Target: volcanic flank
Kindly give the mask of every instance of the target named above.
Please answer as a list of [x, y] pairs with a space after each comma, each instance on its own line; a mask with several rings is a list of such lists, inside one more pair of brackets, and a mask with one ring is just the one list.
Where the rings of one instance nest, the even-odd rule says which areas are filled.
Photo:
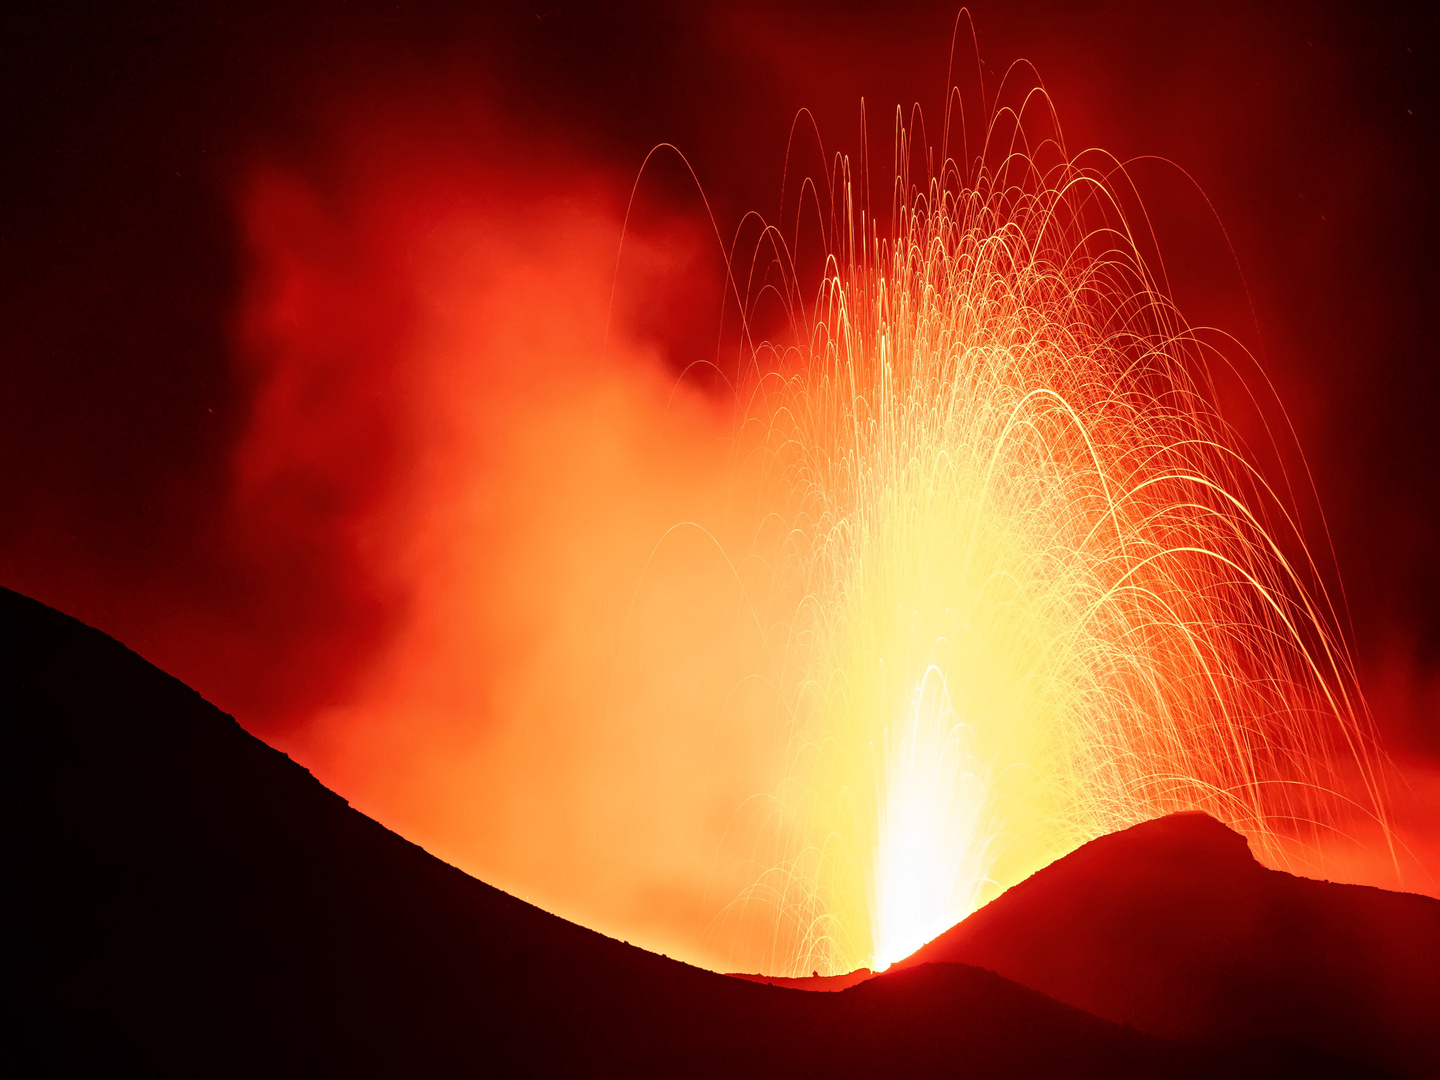
[[980, 966], [1103, 1017], [1170, 1038], [1207, 1036], [1237, 1043], [1266, 1040], [1310, 1046], [1401, 1075], [1434, 1076], [1440, 1065], [1440, 900], [1366, 887], [1308, 880], [1267, 869], [1253, 858], [1244, 838], [1204, 814], [1174, 814], [1095, 840], [1036, 874], [900, 963], [902, 968], [955, 961]]
[[1364, 1075], [1372, 1066], [1420, 1076], [1437, 1065], [1435, 1036], [1424, 1027], [1439, 1005], [1440, 901], [1295, 879], [1257, 867], [1237, 836], [1205, 817], [1177, 817], [1094, 842], [1011, 891], [899, 968], [837, 994], [812, 994], [733, 979], [657, 956], [566, 922], [468, 877], [371, 821], [189, 690], [98, 632], [10, 591], [0, 590], [0, 698], [4, 703], [6, 829], [5, 1005], [22, 1030], [29, 1057], [56, 1072], [233, 1075], [544, 1073], [1022, 1076], [1062, 1071], [1079, 1076]]

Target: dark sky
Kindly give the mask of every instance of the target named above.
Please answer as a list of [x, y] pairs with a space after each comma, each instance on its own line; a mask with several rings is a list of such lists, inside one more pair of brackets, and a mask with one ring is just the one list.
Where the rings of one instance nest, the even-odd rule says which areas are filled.
[[[237, 557], [225, 539], [233, 447], [246, 426], [252, 389], [234, 359], [235, 318], [244, 274], [235, 187], [255, 159], [310, 154], [317, 120], [333, 102], [395, 92], [444, 94], [460, 80], [510, 126], [571, 161], [631, 177], [653, 144], [673, 142], [687, 153], [725, 230], [748, 208], [774, 213], [787, 131], [798, 107], [811, 107], [831, 144], [854, 149], [863, 95], [878, 159], [887, 160], [894, 104], [917, 102], [938, 116], [954, 7], [928, 3], [747, 5], [616, 4], [602, 16], [579, 4], [324, 4], [47, 4], [6, 6], [0, 33], [0, 581], [99, 626], [195, 685], [262, 733], [335, 690], [387, 633], [384, 608], [355, 598], [314, 558], [269, 567]], [[1121, 158], [1157, 154], [1193, 176], [1227, 230], [1245, 286], [1202, 199], [1174, 167], [1142, 163], [1135, 171], [1155, 212], [1178, 300], [1194, 321], [1219, 321], [1254, 349], [1290, 413], [1327, 518], [1363, 673], [1381, 724], [1398, 751], [1440, 755], [1440, 379], [1433, 325], [1437, 287], [1437, 17], [1367, 5], [1181, 3], [1060, 4], [1030, 1], [973, 7], [989, 86], [1013, 59], [1032, 60], [1056, 103], [1071, 147], [1101, 146]], [[652, 198], [696, 209], [673, 161], [652, 174]], [[1325, 536], [1311, 517], [1311, 542], [1323, 553]]]

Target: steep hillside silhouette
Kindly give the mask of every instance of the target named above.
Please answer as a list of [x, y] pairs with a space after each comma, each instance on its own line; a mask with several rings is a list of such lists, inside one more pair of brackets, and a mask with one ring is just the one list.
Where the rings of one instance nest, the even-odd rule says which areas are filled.
[[1263, 1039], [1309, 1046], [1401, 1076], [1440, 1076], [1440, 899], [1310, 880], [1267, 869], [1254, 859], [1244, 838], [1205, 814], [1178, 814], [1097, 839], [1027, 879], [913, 955], [901, 967], [940, 962], [975, 964], [1095, 1014], [1171, 1038], [1204, 1037], [1242, 1043]]
[[657, 956], [561, 920], [467, 876], [367, 818], [185, 687], [98, 632], [10, 591], [0, 590], [0, 706], [4, 794], [3, 1007], [19, 1035], [6, 1050], [56, 1074], [395, 1076], [494, 1075], [1067, 1076], [1359, 1075], [1313, 1055], [1251, 1047], [1235, 1053], [1169, 1041], [1102, 1020], [973, 966], [939, 962], [883, 976], [840, 993], [815, 994], [736, 980]]

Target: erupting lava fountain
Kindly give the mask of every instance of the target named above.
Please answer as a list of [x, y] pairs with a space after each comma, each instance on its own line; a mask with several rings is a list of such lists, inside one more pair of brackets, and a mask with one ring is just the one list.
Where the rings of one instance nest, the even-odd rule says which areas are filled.
[[[1384, 822], [1380, 759], [1334, 610], [1304, 549], [1292, 505], [1262, 477], [1219, 412], [1209, 370], [1238, 351], [1188, 327], [1141, 252], [1149, 233], [1124, 208], [1125, 168], [1099, 153], [1068, 157], [1043, 91], [1017, 110], [997, 110], [970, 164], [927, 154], [924, 178], [910, 174], [919, 149], [899, 122], [890, 226], [877, 223], [846, 160], [832, 174], [827, 263], [818, 296], [801, 297], [786, 236], [766, 229], [745, 309], [767, 288], [781, 293], [791, 324], [786, 340], [753, 343], [737, 459], [761, 475], [766, 525], [748, 559], [766, 566], [766, 586], [748, 591], [775, 660], [767, 679], [783, 720], [783, 766], [756, 833], [757, 878], [716, 924], [765, 941], [773, 971], [794, 975], [886, 967], [969, 914], [997, 892], [1093, 837], [1172, 811], [1202, 810], [1243, 832], [1272, 866], [1301, 860], [1346, 805]], [[1031, 139], [1027, 110], [1046, 114], [1044, 138]]]

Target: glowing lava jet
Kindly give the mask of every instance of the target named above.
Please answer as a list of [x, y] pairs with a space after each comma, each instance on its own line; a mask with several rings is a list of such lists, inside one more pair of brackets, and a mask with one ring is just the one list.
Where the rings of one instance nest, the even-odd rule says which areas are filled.
[[[1199, 808], [1243, 831], [1271, 864], [1295, 857], [1332, 820], [1343, 769], [1360, 774], [1361, 803], [1381, 814], [1372, 739], [1333, 612], [1311, 566], [1288, 559], [1277, 536], [1298, 540], [1294, 518], [1245, 457], [1215, 406], [1206, 371], [1214, 350], [1183, 321], [1146, 265], [1112, 179], [1124, 173], [1110, 158], [1068, 158], [1057, 133], [1030, 152], [1021, 116], [1000, 112], [970, 170], [951, 162], [916, 185], [901, 164], [887, 234], [861, 209], [847, 164], [836, 168], [831, 258], [813, 306], [789, 296], [795, 343], [758, 346], [744, 455], [762, 463], [771, 530], [756, 543], [773, 570], [770, 605], [776, 688], [787, 730], [783, 779], [769, 804], [767, 868], [731, 908], [768, 937], [772, 969], [793, 975], [888, 966], [958, 921], [999, 891], [1092, 837], [1168, 812]], [[790, 256], [774, 230], [766, 235], [782, 264]], [[897, 161], [913, 156], [902, 130]]]

